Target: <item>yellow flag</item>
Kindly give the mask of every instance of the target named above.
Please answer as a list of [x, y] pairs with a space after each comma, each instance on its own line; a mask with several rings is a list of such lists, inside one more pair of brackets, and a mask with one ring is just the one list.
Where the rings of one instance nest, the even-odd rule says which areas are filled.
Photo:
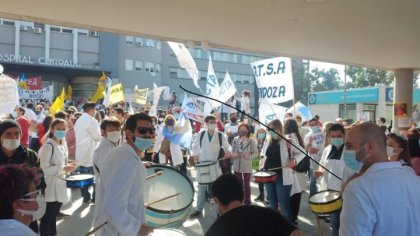
[[100, 78], [98, 83], [98, 87], [94, 95], [91, 99], [91, 101], [96, 103], [98, 100], [104, 97], [103, 93], [105, 92], [105, 88], [104, 81], [106, 81], [106, 76], [104, 72], [102, 72], [102, 76]]
[[50, 115], [54, 116], [56, 112], [61, 111], [63, 109], [64, 105], [65, 95], [65, 91], [64, 86], [60, 95], [61, 96], [58, 96], [50, 107], [49, 109]]
[[71, 99], [72, 97], [72, 89], [71, 85], [69, 85], [67, 91], [66, 99]]
[[145, 105], [147, 103], [147, 99], [149, 88], [142, 89], [138, 89], [136, 88], [134, 92], [135, 100], [138, 103], [142, 105]]
[[124, 93], [123, 88], [121, 83], [120, 83], [111, 87], [110, 100], [110, 104], [114, 104], [116, 103], [124, 100]]

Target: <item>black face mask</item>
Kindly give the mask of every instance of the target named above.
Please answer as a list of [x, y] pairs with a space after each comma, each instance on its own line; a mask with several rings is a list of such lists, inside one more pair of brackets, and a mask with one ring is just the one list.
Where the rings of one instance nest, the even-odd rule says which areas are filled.
[[231, 122], [236, 123], [237, 122], [237, 118], [231, 118], [231, 120], [230, 118]]
[[42, 112], [40, 111], [35, 111], [35, 114], [38, 115]]

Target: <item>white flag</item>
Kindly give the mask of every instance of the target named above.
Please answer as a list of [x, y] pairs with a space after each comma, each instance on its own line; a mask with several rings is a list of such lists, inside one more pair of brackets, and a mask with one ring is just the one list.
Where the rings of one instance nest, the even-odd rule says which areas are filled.
[[251, 63], [251, 66], [254, 72], [256, 83], [258, 88], [259, 96], [262, 99], [267, 98], [272, 104], [285, 102], [294, 99], [294, 91], [292, 74], [291, 63], [291, 58], [279, 57], [277, 58], [267, 59]]
[[104, 97], [103, 104], [105, 107], [109, 107], [111, 102], [111, 91], [112, 81], [108, 76], [106, 86], [106, 93]]
[[218, 99], [223, 102], [224, 102], [228, 101], [231, 97], [235, 95], [236, 91], [237, 91], [235, 85], [230, 76], [227, 70], [223, 81], [219, 87], [219, 95], [217, 99]]
[[16, 106], [19, 105], [19, 99], [18, 86], [15, 80], [8, 76], [4, 74], [0, 74], [0, 114], [5, 113], [12, 113]]
[[[218, 81], [213, 68], [212, 59], [210, 53], [208, 54], [209, 58], [208, 71], [207, 75], [206, 86], [206, 90], [205, 95], [212, 98], [217, 99], [219, 99], [219, 86]], [[210, 100], [210, 104], [215, 108], [219, 107], [222, 104], [216, 101]]]
[[183, 111], [187, 116], [189, 118], [197, 121], [203, 123], [206, 116], [209, 115], [212, 109], [208, 101], [208, 99], [201, 97], [188, 97], [186, 93], [185, 92], [184, 99], [182, 105]]
[[149, 112], [149, 115], [157, 116], [157, 107], [161, 93], [163, 89], [160, 87], [158, 87], [154, 82], [153, 93], [153, 104]]
[[176, 56], [179, 63], [182, 68], [184, 68], [192, 79], [194, 83], [195, 87], [200, 88], [198, 84], [199, 76], [199, 72], [197, 68], [196, 64], [193, 58], [188, 50], [184, 45], [180, 43], [170, 42], [168, 40], [168, 44], [171, 48]]
[[169, 100], [171, 99], [170, 88], [169, 86], [164, 86], [160, 88], [164, 89], [163, 90], [163, 99], [165, 100]]
[[275, 105], [270, 104], [269, 100], [265, 99], [261, 99], [261, 101], [259, 105], [259, 120], [263, 123], [267, 125], [271, 121], [275, 119], [278, 119], [283, 120], [284, 115], [286, 112], [287, 108], [281, 106]]

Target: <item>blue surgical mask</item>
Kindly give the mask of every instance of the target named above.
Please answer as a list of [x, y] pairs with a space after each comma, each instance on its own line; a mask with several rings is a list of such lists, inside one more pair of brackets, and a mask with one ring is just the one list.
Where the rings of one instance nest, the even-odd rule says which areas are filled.
[[313, 132], [316, 133], [320, 131], [320, 130], [319, 126], [312, 126], [310, 127]]
[[344, 139], [342, 138], [331, 138], [331, 144], [335, 146], [336, 148], [340, 148], [344, 143]]
[[57, 139], [61, 139], [65, 137], [66, 135], [66, 131], [64, 130], [56, 130], [54, 131], [54, 135]]
[[15, 111], [14, 110], [11, 114], [11, 115], [13, 118], [17, 118], [17, 112]]
[[278, 134], [273, 131], [270, 130], [269, 132], [271, 137], [274, 139], [278, 139], [279, 138]]
[[362, 148], [360, 148], [357, 152], [353, 150], [344, 150], [343, 153], [343, 160], [347, 167], [352, 170], [356, 172], [358, 172], [361, 170], [363, 163], [363, 161], [367, 159], [368, 155], [359, 162], [356, 158], [356, 153], [358, 152], [365, 147], [366, 143]]
[[143, 138], [137, 137], [136, 136], [134, 144], [139, 150], [144, 151], [146, 150], [153, 145], [153, 143], [152, 139], [147, 138]]
[[175, 125], [174, 124], [174, 121], [172, 120], [167, 120], [166, 123], [166, 125], [171, 126]]
[[264, 139], [266, 135], [265, 133], [259, 133], [258, 135], [258, 139]]

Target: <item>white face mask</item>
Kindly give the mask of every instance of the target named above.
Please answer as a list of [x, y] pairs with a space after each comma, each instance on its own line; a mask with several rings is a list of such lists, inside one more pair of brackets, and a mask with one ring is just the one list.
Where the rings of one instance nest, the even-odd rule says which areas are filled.
[[110, 131], [112, 132], [107, 132], [107, 137], [111, 142], [116, 143], [121, 139], [121, 132], [119, 131]]
[[[28, 215], [32, 215], [32, 221], [35, 221], [41, 219], [45, 213], [46, 209], [46, 201], [44, 197], [42, 196], [40, 192], [39, 192], [37, 197], [34, 199], [20, 199], [23, 201], [36, 201], [38, 206], [38, 208], [36, 211], [30, 210], [17, 209], [17, 211], [23, 214]], [[29, 194], [31, 194], [30, 192]]]
[[211, 130], [215, 130], [216, 128], [216, 124], [207, 124], [208, 129]]
[[4, 139], [2, 142], [2, 144], [3, 148], [4, 148], [9, 151], [11, 151], [15, 150], [19, 147], [20, 143], [20, 140], [18, 139]]
[[386, 150], [388, 158], [389, 159], [393, 156], [395, 155], [394, 150], [394, 148], [390, 146], [386, 146]]

